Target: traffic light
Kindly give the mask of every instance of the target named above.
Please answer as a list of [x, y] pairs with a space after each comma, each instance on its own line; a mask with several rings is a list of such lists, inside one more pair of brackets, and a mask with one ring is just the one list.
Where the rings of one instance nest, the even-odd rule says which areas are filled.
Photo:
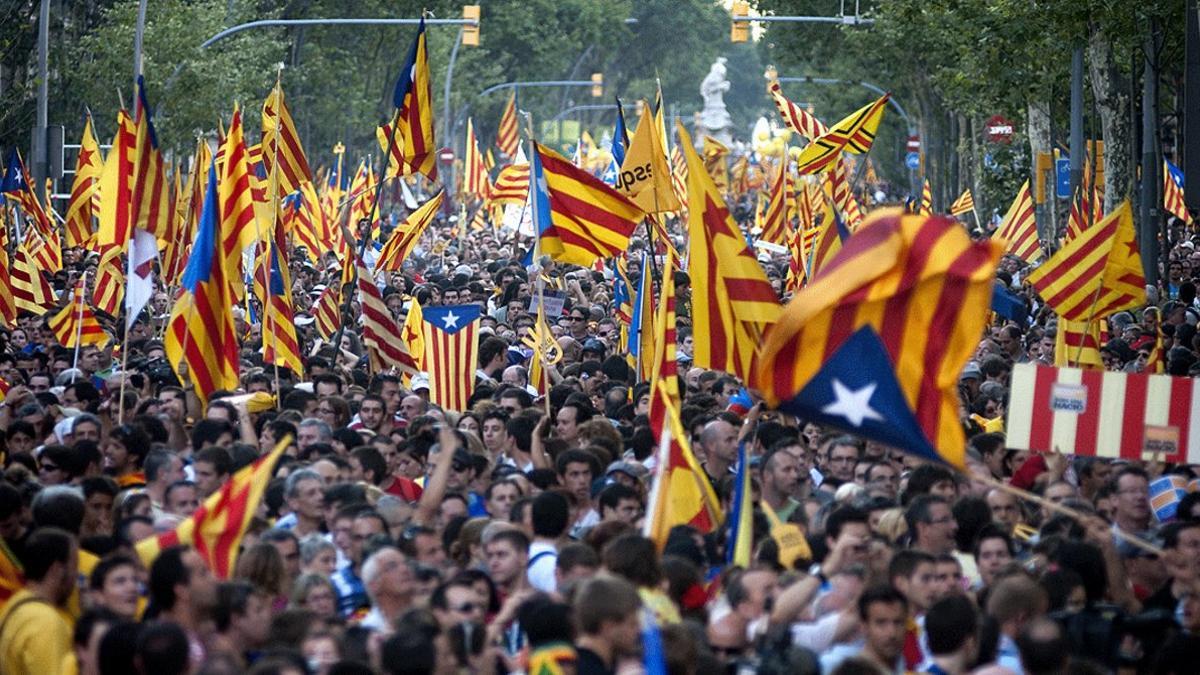
[[750, 31], [749, 14], [749, 3], [743, 0], [735, 0], [732, 5], [731, 42], [736, 43], [748, 42]]
[[463, 5], [462, 18], [466, 21], [473, 21], [473, 24], [469, 23], [462, 25], [462, 46], [479, 46], [480, 34], [480, 25], [479, 23], [481, 14], [480, 5]]
[[603, 75], [600, 73], [593, 73], [591, 77], [592, 86], [591, 89], [591, 95], [595, 98], [599, 98], [603, 96]]

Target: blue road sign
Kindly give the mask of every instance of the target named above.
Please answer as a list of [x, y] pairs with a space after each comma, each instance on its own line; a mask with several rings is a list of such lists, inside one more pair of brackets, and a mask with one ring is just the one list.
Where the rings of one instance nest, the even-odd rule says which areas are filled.
[[915, 170], [915, 169], [919, 168], [920, 162], [920, 157], [918, 152], [908, 152], [905, 161], [907, 168]]
[[1070, 199], [1070, 160], [1067, 158], [1061, 158], [1056, 160], [1056, 197], [1060, 199]]

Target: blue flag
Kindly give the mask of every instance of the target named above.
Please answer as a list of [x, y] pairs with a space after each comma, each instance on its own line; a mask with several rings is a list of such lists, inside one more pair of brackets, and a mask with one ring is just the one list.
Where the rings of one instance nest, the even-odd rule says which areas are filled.
[[1168, 172], [1171, 179], [1180, 189], [1184, 189], [1184, 174], [1180, 168], [1168, 160], [1165, 160]]
[[1022, 326], [1026, 325], [1028, 317], [1028, 307], [1023, 299], [1006, 288], [1001, 283], [995, 283], [993, 290], [991, 308], [995, 313]]
[[619, 98], [616, 99], [617, 115], [611, 145], [612, 162], [602, 176], [602, 181], [611, 186], [616, 186], [621, 166], [624, 162], [625, 154], [629, 141], [623, 113], [623, 107]]

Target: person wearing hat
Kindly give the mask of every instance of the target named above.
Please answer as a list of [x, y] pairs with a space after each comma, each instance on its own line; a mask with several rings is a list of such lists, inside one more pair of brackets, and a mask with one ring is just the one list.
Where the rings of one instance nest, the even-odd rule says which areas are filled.
[[960, 386], [965, 387], [967, 394], [966, 398], [973, 401], [978, 395], [983, 378], [981, 369], [978, 363], [974, 361], [969, 361], [964, 367], [959, 378]]

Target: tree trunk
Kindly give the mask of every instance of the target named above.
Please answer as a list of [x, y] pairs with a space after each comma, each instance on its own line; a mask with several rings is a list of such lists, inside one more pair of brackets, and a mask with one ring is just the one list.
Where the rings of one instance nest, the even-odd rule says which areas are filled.
[[1130, 106], [1128, 82], [1117, 67], [1110, 42], [1097, 30], [1093, 29], [1087, 50], [1087, 56], [1093, 93], [1099, 112], [1104, 149], [1103, 153], [1105, 185], [1104, 212], [1109, 213], [1122, 201], [1131, 197], [1133, 193], [1133, 168], [1130, 161], [1132, 137], [1130, 126]]
[[[1034, 174], [1038, 172], [1038, 158], [1041, 153], [1049, 154], [1052, 150], [1051, 116], [1049, 102], [1044, 100], [1031, 100], [1027, 102], [1028, 112], [1028, 135], [1032, 160], [1031, 165], [1034, 169]], [[1058, 240], [1052, 214], [1054, 203], [1052, 176], [1041, 176], [1045, 181], [1046, 201], [1036, 209], [1039, 235], [1042, 239]], [[1039, 178], [1035, 174], [1032, 184], [1036, 190]]]

